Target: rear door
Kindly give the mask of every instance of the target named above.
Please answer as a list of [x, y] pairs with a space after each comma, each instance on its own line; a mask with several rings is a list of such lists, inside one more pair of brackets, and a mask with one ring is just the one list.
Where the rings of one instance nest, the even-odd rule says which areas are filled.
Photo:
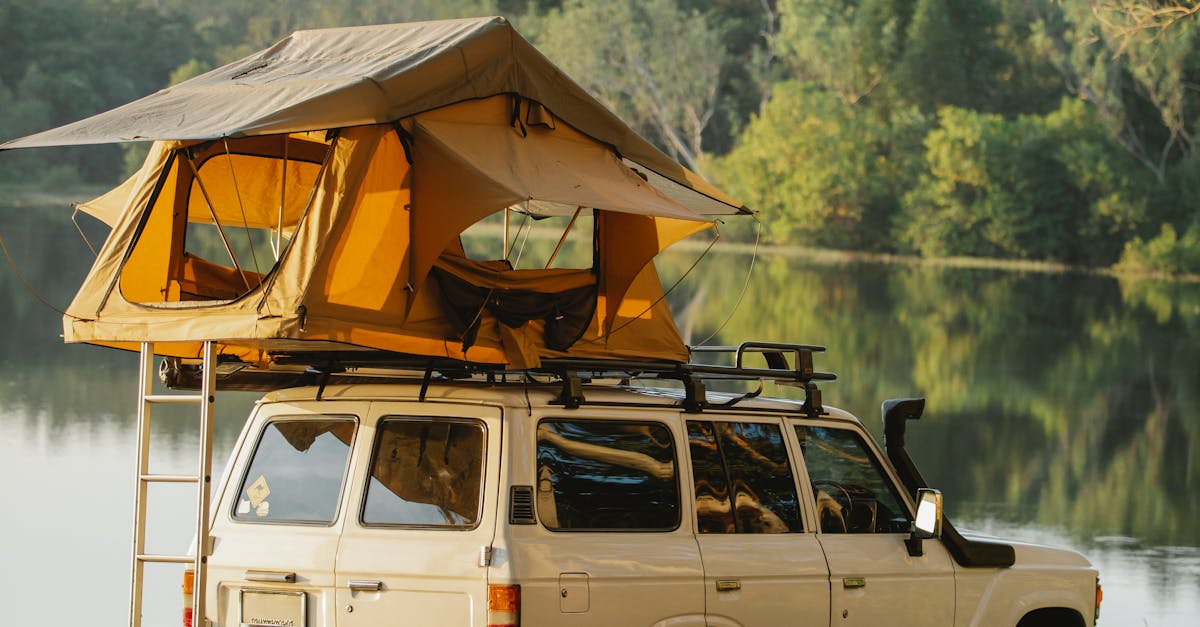
[[703, 564], [706, 614], [709, 626], [808, 625], [828, 624], [829, 593], [828, 572], [822, 550], [813, 533], [805, 529], [783, 421], [773, 417], [687, 420], [687, 428], [695, 497], [697, 537]]
[[924, 556], [910, 556], [903, 541], [908, 538], [912, 519], [911, 505], [879, 456], [878, 452], [862, 431], [833, 423], [797, 423], [792, 426], [803, 456], [811, 489], [808, 497], [816, 509], [820, 527], [819, 538], [829, 565], [832, 623], [840, 627], [887, 625], [897, 627], [954, 624], [955, 589], [952, 559], [939, 540], [923, 541]]
[[683, 507], [680, 437], [680, 423], [675, 412], [619, 408], [580, 408], [516, 426], [514, 479], [534, 488], [537, 524], [511, 524], [507, 528], [511, 578], [521, 585], [521, 625], [565, 627], [704, 627], [701, 565], [688, 512]]
[[336, 602], [339, 627], [398, 625], [409, 627], [486, 624], [487, 594], [487, 567], [480, 562], [481, 551], [492, 544], [499, 477], [501, 409], [492, 407], [432, 403], [375, 402], [361, 432], [362, 450], [371, 452], [359, 459], [336, 564]]
[[263, 405], [243, 445], [218, 506], [212, 531], [213, 549], [209, 561], [209, 590], [215, 590], [215, 598], [209, 597], [209, 607], [215, 609], [219, 625], [268, 624], [326, 627], [334, 625], [334, 564], [346, 506], [346, 482], [361, 421], [367, 414], [368, 403], [278, 403]]

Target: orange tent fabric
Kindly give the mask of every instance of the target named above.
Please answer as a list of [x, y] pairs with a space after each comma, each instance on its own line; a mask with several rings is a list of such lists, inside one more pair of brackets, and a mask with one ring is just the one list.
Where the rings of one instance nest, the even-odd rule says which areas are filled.
[[[532, 368], [544, 357], [562, 355], [683, 361], [687, 354], [667, 307], [651, 261], [664, 247], [713, 224], [648, 185], [608, 149], [565, 125], [523, 133], [510, 123], [513, 100], [504, 96], [457, 105], [395, 124], [361, 126], [325, 134], [306, 133], [205, 142], [157, 142], [134, 185], [124, 184], [108, 196], [128, 199], [94, 267], [68, 311], [63, 332], [67, 340], [125, 346], [143, 340], [174, 346], [163, 351], [191, 357], [201, 339], [221, 340], [224, 352], [262, 364], [284, 350], [341, 350], [356, 347]], [[591, 269], [487, 273], [489, 260], [472, 260], [454, 253], [460, 233], [474, 222], [527, 198], [590, 207], [595, 225], [594, 260]], [[516, 329], [499, 322], [496, 309], [479, 311], [480, 334], [468, 348], [448, 316], [441, 290], [428, 271], [437, 263], [490, 290], [527, 290], [550, 294], [581, 285], [596, 285], [594, 321], [566, 352], [545, 347], [543, 321], [532, 320]]]

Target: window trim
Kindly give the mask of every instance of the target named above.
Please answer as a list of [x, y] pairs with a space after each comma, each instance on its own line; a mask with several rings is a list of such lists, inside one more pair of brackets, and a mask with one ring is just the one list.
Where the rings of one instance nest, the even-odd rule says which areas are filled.
[[891, 464], [879, 449], [874, 437], [862, 426], [857, 424], [826, 420], [813, 420], [792, 416], [788, 421], [797, 451], [797, 457], [804, 467], [805, 479], [802, 488], [807, 495], [806, 509], [811, 509], [814, 519], [813, 532], [818, 534], [840, 536], [894, 536], [907, 535], [907, 532], [856, 534], [841, 533], [835, 534], [825, 534], [820, 528], [820, 521], [816, 518], [815, 495], [812, 489], [811, 477], [808, 472], [808, 466], [803, 454], [798, 437], [795, 433], [795, 427], [835, 429], [853, 433], [864, 443], [871, 460], [882, 473], [894, 493], [899, 495], [899, 500], [910, 520], [915, 519], [915, 507], [913, 497], [898, 479]]
[[[370, 455], [364, 471], [360, 498], [358, 508], [357, 522], [360, 527], [366, 529], [394, 529], [469, 532], [479, 528], [484, 518], [485, 501], [487, 490], [489, 431], [487, 423], [481, 418], [433, 415], [415, 416], [400, 414], [381, 414], [374, 421]], [[366, 522], [364, 517], [372, 476], [372, 472], [378, 451], [379, 438], [381, 433], [380, 425], [388, 420], [415, 422], [447, 422], [472, 425], [480, 427], [483, 433], [481, 471], [477, 509], [477, 517], [473, 525], [444, 525]]]
[[[545, 416], [538, 420], [533, 431], [532, 484], [535, 488], [534, 509], [538, 524], [541, 528], [553, 533], [614, 533], [618, 534], [641, 533], [670, 533], [678, 531], [683, 526], [683, 511], [685, 501], [681, 479], [681, 469], [678, 443], [676, 434], [669, 423], [664, 420], [620, 417], [607, 418], [603, 417]], [[575, 422], [616, 423], [628, 425], [647, 425], [660, 426], [665, 429], [670, 437], [677, 504], [675, 520], [673, 527], [651, 528], [624, 528], [620, 529], [598, 528], [554, 528], [547, 526], [537, 509], [536, 487], [538, 483], [538, 450], [537, 433], [543, 424], [549, 422]]]
[[[229, 510], [229, 519], [235, 524], [297, 526], [319, 528], [330, 528], [336, 526], [341, 517], [342, 507], [353, 466], [360, 423], [360, 417], [354, 414], [332, 414], [314, 413], [312, 414], [282, 414], [274, 415], [262, 423], [241, 474], [241, 478], [233, 492]], [[237, 513], [238, 505], [263, 437], [268, 427], [277, 422], [293, 422], [314, 421], [319, 419], [334, 420], [346, 420], [354, 426], [339, 487], [337, 502], [331, 520], [327, 521], [294, 520], [290, 519], [272, 520], [259, 520], [241, 517]]]

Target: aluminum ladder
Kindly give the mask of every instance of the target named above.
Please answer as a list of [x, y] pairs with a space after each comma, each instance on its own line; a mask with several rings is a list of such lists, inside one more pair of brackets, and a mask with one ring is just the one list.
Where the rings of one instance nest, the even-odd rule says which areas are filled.
[[[209, 519], [212, 455], [212, 414], [215, 397], [216, 346], [214, 341], [204, 341], [202, 352], [201, 388], [199, 394], [152, 394], [154, 367], [154, 344], [146, 341], [141, 344], [138, 384], [136, 507], [133, 547], [129, 619], [130, 627], [140, 627], [142, 623], [142, 599], [146, 563], [169, 563], [190, 564], [194, 572], [191, 609], [195, 627], [207, 626], [204, 594], [207, 571], [207, 558], [211, 550], [209, 538], [210, 526]], [[196, 483], [196, 514], [194, 542], [195, 554], [148, 554], [145, 550], [148, 488], [151, 483]], [[151, 438], [151, 406], [157, 404], [193, 404], [199, 406], [199, 453], [197, 474], [191, 475], [151, 474], [149, 468], [149, 457]]]

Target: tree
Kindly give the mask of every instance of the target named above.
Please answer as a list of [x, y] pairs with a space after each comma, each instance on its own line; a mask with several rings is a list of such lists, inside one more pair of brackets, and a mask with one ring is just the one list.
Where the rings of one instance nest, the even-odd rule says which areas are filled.
[[1131, 163], [1097, 123], [1095, 113], [1078, 100], [1066, 100], [1059, 110], [1044, 116], [1018, 116], [1014, 119], [952, 107], [941, 109], [938, 126], [926, 136], [925, 170], [915, 188], [903, 198], [903, 209], [896, 219], [897, 238], [913, 249], [930, 256], [965, 255], [1048, 260], [1103, 265], [1114, 263], [1125, 241], [1138, 231], [1146, 211], [1144, 183], [1130, 173]]
[[[37, 7], [11, 1], [0, 4], [0, 50], [6, 58], [0, 81], [15, 106], [5, 107], [5, 139], [79, 119], [153, 91], [164, 83], [169, 71], [189, 55], [186, 24], [178, 14], [154, 10], [135, 0], [73, 0]], [[114, 147], [68, 149], [15, 158], [24, 165], [7, 173], [11, 177], [26, 180], [40, 168], [48, 173], [53, 168], [58, 176], [67, 168], [89, 181], [111, 181], [122, 172], [119, 150]]]
[[840, 96], [849, 105], [868, 97], [871, 105], [883, 111], [915, 104], [928, 114], [945, 105], [987, 108], [1003, 81], [996, 80], [1010, 62], [1008, 53], [997, 46], [996, 31], [1000, 15], [991, 3], [974, 0], [853, 0], [832, 3], [822, 0], [780, 0], [781, 24], [779, 47], [786, 54], [798, 78], [815, 81]]
[[544, 53], [600, 101], [694, 171], [704, 173], [704, 134], [717, 111], [717, 90], [726, 56], [722, 41], [703, 13], [681, 11], [673, 0], [617, 0], [601, 3], [572, 0], [537, 21], [535, 42]]
[[897, 91], [894, 96], [916, 105], [927, 113], [933, 113], [941, 106], [958, 106], [994, 112], [992, 104], [1002, 82], [996, 79], [1009, 63], [1008, 52], [998, 47], [995, 34], [999, 15], [992, 3], [975, 0], [917, 0], [904, 40], [904, 48], [897, 67]]
[[[719, 179], [751, 208], [761, 212], [769, 228], [770, 239], [827, 247], [876, 250], [887, 248], [887, 224], [900, 193], [895, 187], [902, 179], [890, 154], [893, 148], [892, 130], [866, 108], [847, 106], [838, 96], [811, 83], [788, 82], [776, 85], [771, 103], [747, 127], [738, 146], [720, 161]], [[908, 116], [919, 124], [919, 116]]]
[[739, 134], [752, 115], [760, 112], [770, 98], [772, 85], [784, 76], [781, 65], [777, 61], [776, 44], [780, 17], [775, 0], [679, 0], [679, 7], [686, 12], [700, 12], [705, 14], [710, 28], [716, 31], [725, 50], [725, 63], [721, 69], [717, 95], [717, 112], [707, 127], [703, 138], [705, 151], [723, 155], [731, 150]]
[[793, 69], [796, 78], [815, 82], [835, 93], [846, 103], [856, 103], [873, 92], [890, 78], [900, 57], [911, 12], [907, 2], [899, 0], [852, 0], [845, 2], [828, 2], [824, 0], [779, 0], [781, 17], [778, 47]]
[[1109, 124], [1124, 148], [1155, 175], [1160, 182], [1165, 182], [1169, 166], [1190, 153], [1194, 113], [1200, 109], [1200, 63], [1194, 54], [1200, 29], [1197, 5], [1168, 2], [1145, 3], [1132, 0], [1067, 0], [1051, 5], [1042, 0], [1044, 17], [1038, 22], [1038, 42], [1043, 53], [1061, 73], [1067, 89], [1093, 104]]

